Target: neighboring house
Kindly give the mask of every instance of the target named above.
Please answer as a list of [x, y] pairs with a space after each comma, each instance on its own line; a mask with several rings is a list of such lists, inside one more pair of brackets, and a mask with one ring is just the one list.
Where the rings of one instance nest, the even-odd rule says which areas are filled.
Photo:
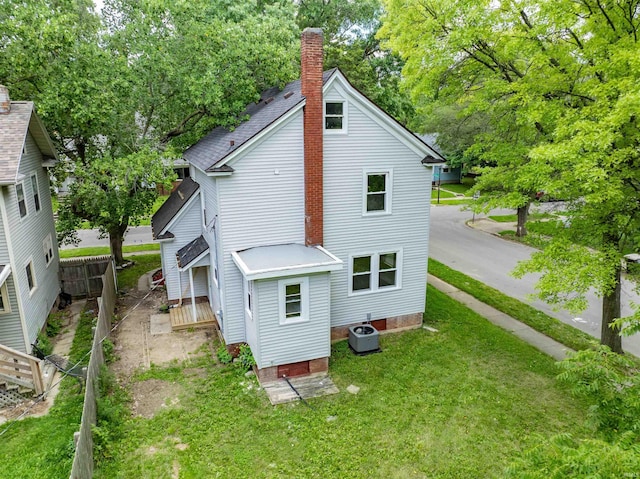
[[[451, 167], [447, 163], [438, 166], [434, 166], [433, 181], [433, 185], [449, 183], [461, 183], [462, 177], [462, 166]], [[432, 133], [430, 134], [418, 135], [423, 141], [432, 147], [437, 154], [437, 157], [443, 161], [447, 161], [439, 152], [440, 150], [437, 144], [437, 134]]]
[[58, 250], [52, 209], [49, 178], [45, 166], [51, 166], [56, 159], [56, 153], [48, 134], [36, 113], [32, 102], [10, 101], [6, 87], [0, 87], [0, 322], [0, 344], [24, 352], [31, 352], [31, 345], [46, 322], [49, 313], [59, 294], [58, 267]]
[[347, 337], [349, 326], [370, 320], [378, 329], [399, 330], [422, 325], [427, 275], [430, 193], [433, 166], [442, 163], [434, 151], [355, 89], [338, 69], [322, 72], [322, 31], [308, 28], [302, 35], [302, 78], [283, 87], [265, 91], [259, 103], [247, 107], [248, 119], [232, 131], [218, 127], [184, 153], [191, 172], [152, 219], [153, 235], [160, 243], [168, 299], [193, 318], [202, 302], [213, 310], [229, 350], [245, 342], [251, 347], [261, 380], [327, 370], [331, 340]]

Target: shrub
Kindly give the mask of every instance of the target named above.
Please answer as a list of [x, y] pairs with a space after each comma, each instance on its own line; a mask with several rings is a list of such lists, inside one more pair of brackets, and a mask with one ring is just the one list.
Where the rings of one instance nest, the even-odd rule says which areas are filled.
[[38, 335], [36, 344], [45, 356], [52, 354], [53, 350], [53, 346], [49, 338], [46, 333], [40, 332]]
[[239, 348], [238, 360], [241, 368], [245, 371], [250, 370], [256, 363], [251, 350], [247, 344], [242, 344]]
[[57, 312], [49, 315], [47, 320], [46, 329], [46, 335], [51, 338], [56, 336], [62, 328], [62, 318], [63, 312]]
[[228, 352], [227, 348], [223, 345], [222, 345], [216, 350], [216, 355], [219, 361], [223, 364], [227, 364], [232, 363], [233, 359], [232, 355]]

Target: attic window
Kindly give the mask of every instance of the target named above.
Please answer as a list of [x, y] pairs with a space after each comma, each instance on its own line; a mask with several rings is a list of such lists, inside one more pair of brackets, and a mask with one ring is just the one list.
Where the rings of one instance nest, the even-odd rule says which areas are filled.
[[17, 200], [21, 219], [22, 218], [24, 218], [27, 214], [26, 202], [25, 200], [23, 184], [21, 183], [20, 183], [16, 185], [16, 190]]
[[343, 130], [344, 112], [344, 102], [326, 102], [325, 105], [325, 130]]

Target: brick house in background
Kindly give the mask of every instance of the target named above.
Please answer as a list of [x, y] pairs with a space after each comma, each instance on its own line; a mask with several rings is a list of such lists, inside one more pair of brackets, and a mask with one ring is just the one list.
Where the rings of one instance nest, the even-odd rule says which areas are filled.
[[308, 28], [302, 34], [302, 79], [264, 92], [259, 102], [246, 108], [249, 118], [232, 131], [218, 127], [183, 153], [191, 172], [152, 219], [154, 238], [160, 242], [168, 299], [193, 318], [201, 314], [202, 303], [213, 312], [229, 349], [246, 342], [251, 348], [261, 380], [327, 370], [331, 340], [347, 337], [348, 327], [369, 320], [381, 330], [398, 330], [420, 327], [425, 306], [429, 228], [430, 195], [433, 166], [442, 163], [438, 154], [355, 89], [338, 69], [322, 72], [322, 31]]

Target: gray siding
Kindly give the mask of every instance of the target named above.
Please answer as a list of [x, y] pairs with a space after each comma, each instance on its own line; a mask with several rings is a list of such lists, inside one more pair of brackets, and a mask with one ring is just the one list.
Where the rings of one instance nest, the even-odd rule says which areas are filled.
[[256, 281], [254, 285], [254, 292], [257, 291], [257, 300], [258, 320], [254, 323], [258, 326], [257, 339], [259, 346], [259, 355], [254, 355], [259, 368], [274, 366], [326, 357], [330, 356], [330, 273], [309, 276], [309, 309], [310, 321], [292, 324], [280, 324], [279, 317], [279, 296], [277, 279], [272, 280]]
[[[28, 214], [20, 219], [15, 186], [3, 187], [3, 193], [10, 233], [10, 246], [12, 250], [12, 273], [23, 310], [29, 343], [35, 341], [38, 333], [45, 323], [49, 312], [54, 303], [59, 292], [58, 271], [58, 256], [55, 229], [52, 212], [48, 175], [42, 165], [42, 158], [34, 139], [28, 133], [26, 141], [26, 154], [22, 156], [18, 174], [24, 176], [23, 185]], [[53, 260], [47, 267], [43, 249], [43, 241], [50, 233], [52, 237], [54, 256]], [[30, 176], [35, 173], [37, 177], [41, 209], [36, 213]], [[26, 265], [32, 261], [36, 288], [30, 293], [27, 281]]]
[[[175, 221], [168, 229], [176, 236], [173, 241], [161, 243], [161, 249], [163, 274], [166, 279], [167, 294], [169, 300], [176, 300], [181, 298], [190, 298], [189, 271], [178, 272], [176, 256], [178, 250], [198, 237], [202, 231], [202, 214], [200, 196], [200, 192], [198, 192], [192, 202], [180, 211]], [[206, 268], [194, 268], [194, 282], [195, 296], [208, 296]]]
[[[356, 102], [348, 101], [348, 135], [324, 135], [324, 166], [325, 178], [324, 201], [324, 247], [344, 261], [344, 269], [331, 274], [331, 315], [332, 327], [364, 321], [368, 312], [376, 319], [424, 311], [429, 230], [429, 212], [431, 181], [431, 170], [420, 164], [421, 156], [413, 151], [372, 119], [370, 114]], [[357, 296], [348, 296], [349, 256], [358, 254], [399, 249], [403, 250], [402, 289], [376, 292]], [[363, 174], [364, 169], [385, 170], [392, 167], [392, 215], [363, 216]], [[335, 98], [337, 92], [330, 92], [326, 97]]]
[[223, 252], [221, 266], [224, 270], [224, 337], [228, 344], [245, 341], [242, 276], [232, 260], [231, 252], [256, 246], [291, 243], [304, 243], [304, 184], [302, 126], [302, 112], [293, 117], [233, 165], [235, 171], [231, 177], [221, 177], [216, 179], [219, 189], [218, 193]]
[[[214, 266], [217, 259], [221, 257], [220, 236], [220, 228], [218, 202], [217, 179], [213, 177], [209, 177], [203, 172], [192, 166], [191, 171], [192, 176], [195, 181], [200, 184], [201, 192], [205, 206], [205, 218], [206, 224], [202, 234], [207, 241], [210, 247], [210, 264], [209, 277], [211, 293], [209, 297], [211, 307], [214, 312], [222, 309], [222, 303], [221, 292], [224, 281], [222, 268], [218, 268], [218, 286], [214, 279]], [[225, 324], [220, 324], [223, 331]]]
[[31, 352], [25, 349], [25, 342], [21, 324], [15, 287], [14, 285], [13, 276], [10, 276], [5, 283], [7, 290], [8, 297], [4, 301], [8, 301], [10, 306], [10, 311], [0, 313], [0, 344], [25, 352]]

